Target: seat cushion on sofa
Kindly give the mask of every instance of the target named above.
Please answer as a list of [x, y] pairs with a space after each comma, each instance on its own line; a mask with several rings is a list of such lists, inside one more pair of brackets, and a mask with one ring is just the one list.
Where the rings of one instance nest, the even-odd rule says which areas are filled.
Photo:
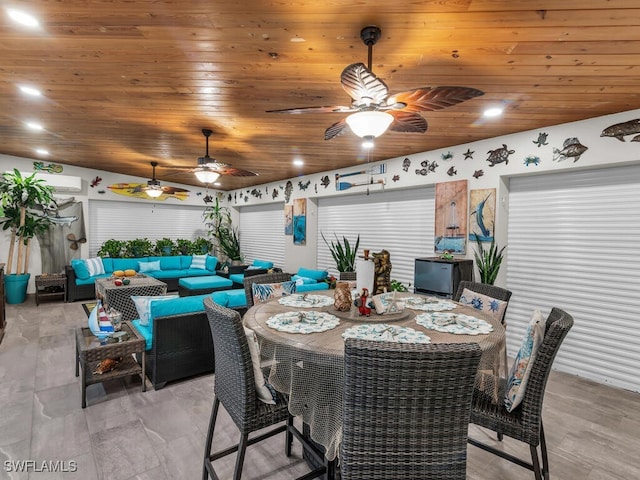
[[180, 257], [181, 265], [181, 269], [187, 269], [190, 267], [192, 260], [192, 256], [190, 255], [181, 255]]
[[76, 278], [75, 281], [76, 285], [91, 285], [95, 284], [95, 280], [101, 278], [107, 278], [111, 276], [111, 273], [104, 273], [106, 274], [95, 275], [97, 276], [89, 277], [84, 279]]
[[227, 290], [219, 292], [214, 292], [214, 293], [222, 294], [226, 295], [227, 299], [227, 307], [232, 309], [237, 308], [242, 308], [246, 307], [246, 295], [244, 289], [234, 289], [232, 290]]
[[234, 283], [237, 284], [243, 285], [244, 275], [244, 274], [237, 273], [235, 274], [230, 274], [228, 278]]
[[297, 271], [297, 276], [310, 278], [318, 281], [323, 280], [328, 277], [328, 272], [325, 270], [309, 269], [302, 267]]
[[329, 286], [326, 282], [317, 282], [319, 283], [309, 284], [296, 285], [296, 293], [314, 291], [328, 290]]
[[233, 283], [231, 280], [215, 275], [209, 275], [207, 276], [202, 276], [182, 278], [178, 281], [178, 285], [188, 290], [209, 289], [231, 287]]
[[153, 277], [157, 279], [174, 278], [179, 278], [185, 275], [185, 270], [157, 270], [159, 271], [145, 272], [145, 276], [146, 275]]
[[274, 263], [272, 262], [258, 259], [254, 259], [251, 266], [259, 268], [271, 269], [272, 267], [273, 269]]
[[145, 350], [150, 350], [152, 347], [153, 329], [152, 325], [145, 325], [141, 324], [139, 319], [133, 319], [132, 322], [138, 332], [142, 335], [145, 340]]
[[117, 270], [123, 270], [132, 269], [138, 272], [138, 263], [140, 259], [136, 258], [113, 258], [113, 267], [114, 271]]

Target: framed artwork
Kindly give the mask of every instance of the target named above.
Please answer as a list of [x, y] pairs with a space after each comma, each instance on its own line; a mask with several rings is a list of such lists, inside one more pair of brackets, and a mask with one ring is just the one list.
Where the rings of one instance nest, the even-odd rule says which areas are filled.
[[306, 245], [306, 197], [301, 199], [295, 199], [293, 202], [293, 242], [297, 245]]
[[284, 235], [293, 235], [293, 205], [284, 205]]
[[436, 210], [435, 215], [434, 249], [436, 253], [441, 253], [448, 252], [454, 254], [464, 254], [466, 249], [468, 204], [467, 193], [467, 180], [461, 180], [436, 184], [435, 201], [435, 206]]
[[496, 188], [491, 189], [478, 189], [470, 191], [470, 203], [469, 214], [470, 218], [469, 239], [471, 241], [492, 242], [495, 230]]

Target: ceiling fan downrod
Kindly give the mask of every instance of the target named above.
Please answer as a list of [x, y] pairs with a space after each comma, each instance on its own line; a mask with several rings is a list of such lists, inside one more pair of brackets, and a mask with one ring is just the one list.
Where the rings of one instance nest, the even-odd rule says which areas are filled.
[[368, 63], [367, 67], [369, 71], [372, 71], [372, 57], [373, 47], [381, 37], [381, 29], [376, 26], [365, 26], [361, 31], [360, 36], [363, 42], [368, 48]]

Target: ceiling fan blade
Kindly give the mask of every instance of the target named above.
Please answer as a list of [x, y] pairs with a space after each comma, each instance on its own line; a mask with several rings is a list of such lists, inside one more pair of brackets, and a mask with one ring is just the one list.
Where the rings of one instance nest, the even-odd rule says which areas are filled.
[[177, 187], [169, 186], [162, 186], [161, 189], [163, 193], [168, 194], [173, 194], [183, 192], [189, 192], [189, 190]]
[[352, 107], [342, 106], [318, 106], [314, 107], [303, 107], [286, 109], [276, 110], [269, 110], [265, 113], [276, 113], [293, 114], [316, 113], [339, 113], [354, 112], [358, 110]]
[[387, 85], [381, 80], [362, 63], [357, 63], [346, 66], [341, 75], [341, 84], [346, 93], [353, 99], [355, 104], [359, 106], [367, 104], [362, 100], [366, 100], [372, 104], [382, 104], [385, 100], [389, 93]]
[[246, 170], [234, 167], [230, 165], [226, 164], [218, 163], [219, 164], [209, 165], [207, 168], [220, 174], [220, 175], [237, 176], [258, 176], [258, 173], [253, 172]]
[[[441, 86], [439, 87], [427, 87], [419, 88], [398, 93], [393, 95], [388, 99], [387, 104], [396, 109], [410, 112], [425, 111], [433, 111], [443, 109], [473, 98], [484, 95], [484, 92], [470, 87], [448, 86]], [[406, 105], [393, 107], [397, 103]]]
[[394, 117], [394, 119], [389, 128], [390, 131], [407, 133], [423, 133], [427, 131], [428, 125], [426, 120], [420, 115], [413, 112], [392, 110], [388, 112]]
[[334, 138], [343, 134], [348, 126], [347, 126], [346, 122], [343, 118], [326, 129], [324, 139], [329, 140]]

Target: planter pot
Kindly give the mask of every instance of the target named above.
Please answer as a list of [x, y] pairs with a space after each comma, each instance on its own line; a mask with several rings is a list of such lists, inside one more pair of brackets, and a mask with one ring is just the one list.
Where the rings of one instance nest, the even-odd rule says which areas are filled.
[[167, 247], [162, 247], [162, 255], [165, 256], [171, 256], [173, 247], [169, 246], [165, 246]]
[[5, 293], [7, 304], [19, 304], [25, 302], [28, 283], [30, 278], [30, 274], [11, 274], [5, 276]]
[[339, 279], [342, 281], [354, 281], [358, 278], [356, 272], [339, 272]]

